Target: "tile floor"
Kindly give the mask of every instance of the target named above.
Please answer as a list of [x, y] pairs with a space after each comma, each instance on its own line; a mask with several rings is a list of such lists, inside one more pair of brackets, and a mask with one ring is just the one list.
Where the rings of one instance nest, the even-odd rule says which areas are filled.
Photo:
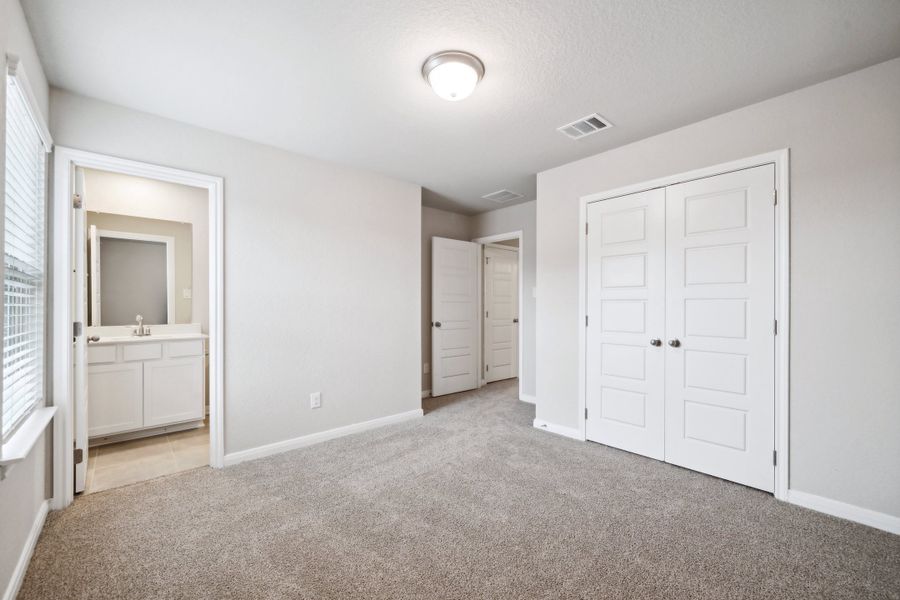
[[85, 494], [101, 491], [207, 465], [209, 449], [209, 429], [208, 422], [201, 428], [89, 448], [88, 471], [86, 478]]

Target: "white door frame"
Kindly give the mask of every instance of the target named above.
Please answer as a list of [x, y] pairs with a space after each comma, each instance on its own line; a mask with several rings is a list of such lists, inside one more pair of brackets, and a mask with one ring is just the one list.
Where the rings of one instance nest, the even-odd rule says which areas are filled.
[[[167, 320], [167, 324], [175, 324], [175, 274], [174, 237], [140, 233], [116, 231], [103, 229], [96, 229], [97, 238], [109, 238], [161, 243], [166, 245]], [[97, 327], [102, 323], [101, 315], [102, 303], [99, 309], [92, 310], [91, 318], [97, 320]], [[96, 300], [93, 296], [92, 303]], [[89, 326], [86, 322], [83, 326]]]
[[766, 164], [774, 164], [777, 200], [775, 219], [775, 317], [778, 324], [775, 340], [775, 449], [778, 459], [775, 468], [774, 497], [786, 501], [789, 484], [789, 416], [790, 256], [790, 216], [789, 149], [783, 149], [738, 160], [584, 196], [580, 198], [579, 259], [579, 308], [577, 325], [579, 333], [578, 383], [579, 389], [579, 438], [586, 441], [586, 423], [584, 417], [586, 402], [586, 296], [587, 292], [586, 269], [586, 246], [587, 204], [634, 193]]
[[76, 167], [91, 168], [207, 189], [209, 198], [209, 291], [210, 465], [215, 468], [224, 467], [224, 370], [224, 348], [223, 344], [224, 322], [224, 250], [223, 237], [224, 195], [223, 178], [78, 150], [56, 145], [54, 158], [52, 218], [53, 240], [52, 372], [53, 404], [58, 407], [54, 424], [53, 489], [52, 508], [58, 510], [67, 507], [74, 499], [73, 421], [74, 417], [72, 327], [72, 258], [71, 254], [73, 181], [71, 175]]
[[523, 268], [524, 254], [524, 237], [522, 229], [511, 232], [487, 236], [473, 239], [472, 241], [479, 244], [478, 279], [478, 294], [480, 306], [480, 313], [478, 321], [478, 330], [479, 342], [478, 346], [479, 376], [479, 387], [485, 385], [483, 375], [483, 351], [484, 347], [483, 332], [484, 297], [483, 282], [483, 245], [514, 239], [518, 240], [518, 315], [519, 320], [518, 335], [518, 398], [522, 401], [523, 391], [523, 359], [524, 353], [523, 340], [524, 274]]

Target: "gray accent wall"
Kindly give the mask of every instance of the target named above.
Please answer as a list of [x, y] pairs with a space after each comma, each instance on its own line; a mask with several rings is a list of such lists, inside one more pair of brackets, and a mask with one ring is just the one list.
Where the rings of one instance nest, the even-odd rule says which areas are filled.
[[538, 174], [537, 227], [537, 418], [573, 429], [578, 425], [578, 296], [579, 200], [582, 196], [790, 147], [791, 226], [790, 489], [900, 517], [900, 368], [900, 180], [900, 59], [893, 60]]
[[[419, 186], [361, 170], [315, 159], [54, 89], [51, 93], [51, 131], [58, 144], [100, 153], [224, 177], [224, 361], [224, 418], [226, 454], [421, 408], [420, 373], [421, 334], [420, 330], [421, 190]], [[309, 393], [322, 392], [322, 408], [309, 409]]]

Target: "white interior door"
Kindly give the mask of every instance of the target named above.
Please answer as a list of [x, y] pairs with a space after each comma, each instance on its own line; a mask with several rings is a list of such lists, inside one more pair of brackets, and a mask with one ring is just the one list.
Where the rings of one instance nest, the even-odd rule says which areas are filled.
[[664, 368], [665, 352], [661, 344], [665, 328], [665, 193], [662, 188], [589, 204], [587, 210], [587, 268], [586, 377], [586, 435], [588, 439], [657, 459], [664, 459]]
[[478, 316], [479, 310], [478, 287], [478, 265], [479, 245], [471, 242], [434, 237], [432, 243], [432, 396], [438, 396], [473, 389], [478, 386]]
[[[86, 338], [84, 328], [87, 324], [86, 263], [87, 246], [86, 241], [86, 223], [85, 210], [79, 206], [73, 209], [73, 320], [81, 326], [75, 330], [79, 334], [74, 336], [74, 359], [73, 372], [75, 413], [74, 418], [74, 434], [76, 461], [74, 466], [75, 472], [75, 494], [84, 491], [87, 471], [88, 455], [88, 390]], [[83, 171], [77, 167], [74, 174], [75, 180], [75, 193], [84, 200], [84, 182]], [[79, 452], [82, 458], [78, 462]]]
[[768, 491], [774, 490], [774, 224], [774, 165], [766, 165], [675, 185], [666, 189], [667, 239], [666, 384], [666, 436], [665, 455], [668, 462]]
[[518, 303], [518, 249], [484, 246], [484, 355], [485, 381], [489, 382], [518, 377], [518, 330], [519, 326]]

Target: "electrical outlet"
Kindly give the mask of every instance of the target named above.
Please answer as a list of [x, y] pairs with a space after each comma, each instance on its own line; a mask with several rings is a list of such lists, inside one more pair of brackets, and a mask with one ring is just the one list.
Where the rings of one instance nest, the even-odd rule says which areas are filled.
[[426, 374], [430, 373], [430, 363], [427, 363], [427, 362], [423, 364], [423, 373]]
[[321, 408], [321, 392], [315, 392], [310, 394], [310, 408], [312, 409]]
[[183, 288], [182, 292], [183, 296], [183, 299], [192, 299], [192, 289], [190, 288]]

